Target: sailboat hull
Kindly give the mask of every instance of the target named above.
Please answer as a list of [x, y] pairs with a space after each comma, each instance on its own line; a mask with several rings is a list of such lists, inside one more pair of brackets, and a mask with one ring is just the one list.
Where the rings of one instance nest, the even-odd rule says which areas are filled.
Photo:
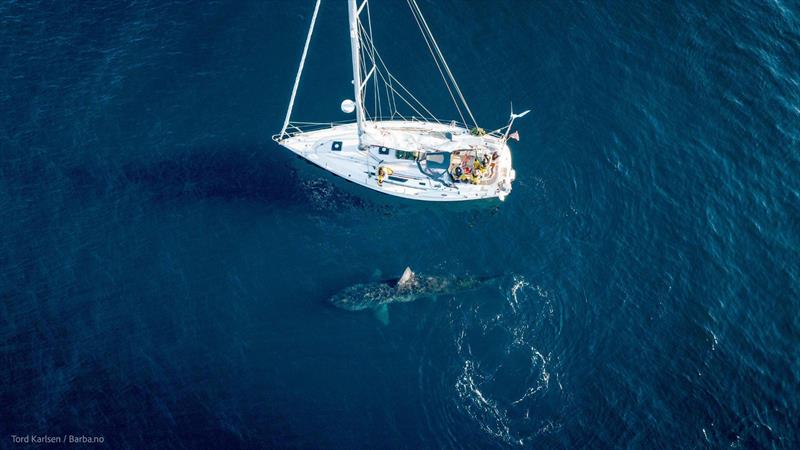
[[[364, 124], [360, 148], [356, 124], [340, 124], [312, 131], [298, 132], [283, 138], [275, 137], [276, 142], [313, 164], [345, 180], [383, 194], [413, 200], [437, 202], [452, 202], [473, 200], [504, 199], [510, 192], [515, 173], [511, 165], [511, 151], [503, 140], [495, 136], [473, 136], [464, 128], [451, 124], [394, 120], [390, 121], [369, 121]], [[453, 173], [456, 166], [467, 168], [484, 167], [473, 177], [461, 176], [460, 181]], [[443, 169], [434, 173], [426, 168], [426, 164], [432, 165], [435, 156]], [[450, 163], [448, 168], [442, 157]]]

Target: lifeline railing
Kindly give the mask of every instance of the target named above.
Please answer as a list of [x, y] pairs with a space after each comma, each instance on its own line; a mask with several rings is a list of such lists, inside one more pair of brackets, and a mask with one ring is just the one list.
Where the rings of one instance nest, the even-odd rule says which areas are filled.
[[[355, 124], [355, 119], [348, 120], [325, 122], [313, 122], [293, 121], [288, 123], [286, 129], [281, 133], [272, 136], [272, 141], [279, 142], [284, 138], [292, 137], [303, 133], [325, 129], [332, 128], [339, 125]], [[505, 137], [502, 131], [508, 128], [508, 125], [499, 129], [486, 132], [483, 134], [499, 138]], [[462, 122], [454, 120], [446, 123], [446, 124], [472, 131], [469, 127]], [[403, 117], [403, 120], [407, 121], [423, 123], [433, 123], [428, 119], [413, 117], [407, 118]], [[394, 117], [374, 117], [369, 119], [368, 122], [397, 120], [396, 116]]]

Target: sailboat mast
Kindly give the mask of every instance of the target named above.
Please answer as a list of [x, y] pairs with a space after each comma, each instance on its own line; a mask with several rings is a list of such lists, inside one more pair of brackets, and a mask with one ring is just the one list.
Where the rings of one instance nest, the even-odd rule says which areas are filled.
[[359, 12], [356, 4], [356, 0], [348, 0], [348, 5], [351, 45], [353, 72], [354, 98], [356, 110], [356, 116], [359, 144], [359, 148], [362, 146], [361, 142], [363, 130], [364, 118], [363, 102], [361, 84], [360, 38], [359, 23], [358, 16]]

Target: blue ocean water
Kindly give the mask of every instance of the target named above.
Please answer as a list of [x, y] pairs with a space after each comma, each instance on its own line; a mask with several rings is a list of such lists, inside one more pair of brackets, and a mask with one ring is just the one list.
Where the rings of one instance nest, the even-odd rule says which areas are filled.
[[[568, 448], [577, 447], [696, 448], [798, 448], [800, 442], [800, 8], [794, 1], [636, 2], [423, 1], [419, 2], [480, 124], [490, 129], [505, 125], [509, 102], [534, 111], [518, 123], [522, 142], [512, 144], [518, 181], [505, 203], [470, 209], [411, 204], [359, 195], [318, 170], [300, 164], [269, 139], [280, 128], [314, 1], [97, 1], [63, 2], [5, 0], [0, 5], [0, 448], [17, 448], [10, 435], [101, 436], [110, 448]], [[313, 121], [346, 120], [337, 105], [352, 93], [345, 3], [323, 2], [294, 117]], [[498, 286], [460, 295], [391, 306], [388, 326], [371, 315], [334, 309], [326, 301], [338, 289], [379, 276], [398, 276], [407, 265], [430, 274], [503, 274]], [[376, 44], [393, 72], [439, 115], [456, 119], [405, 2], [371, 1]]]

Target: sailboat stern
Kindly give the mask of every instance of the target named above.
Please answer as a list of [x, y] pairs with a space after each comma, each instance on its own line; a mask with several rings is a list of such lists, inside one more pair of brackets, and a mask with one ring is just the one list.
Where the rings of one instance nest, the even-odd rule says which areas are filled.
[[512, 188], [512, 184], [516, 177], [516, 172], [513, 167], [511, 151], [507, 144], [504, 144], [501, 159], [499, 166], [499, 170], [497, 186], [497, 195], [499, 200], [504, 201], [508, 195], [510, 195]]

